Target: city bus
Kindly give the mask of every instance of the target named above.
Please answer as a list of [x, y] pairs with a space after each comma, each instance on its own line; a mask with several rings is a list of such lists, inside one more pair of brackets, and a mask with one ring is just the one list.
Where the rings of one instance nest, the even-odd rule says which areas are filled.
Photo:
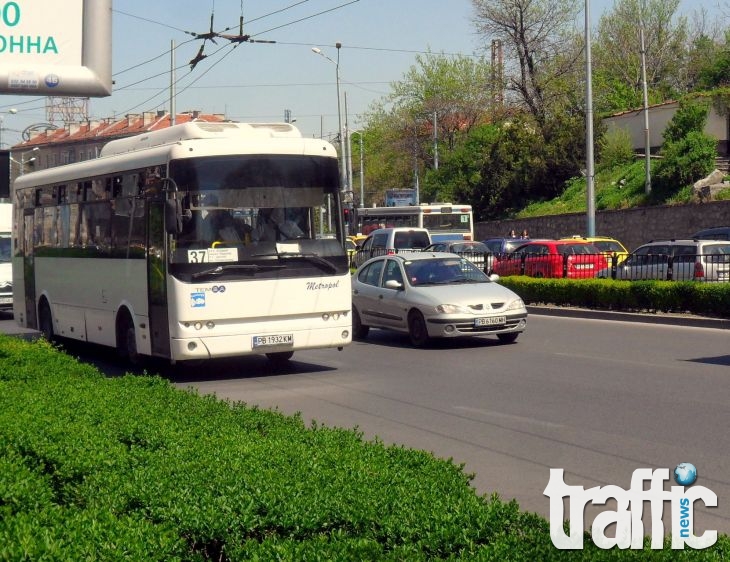
[[465, 205], [446, 203], [431, 203], [409, 206], [399, 206], [364, 208], [357, 209], [357, 222], [358, 232], [365, 235], [378, 228], [409, 226], [428, 229], [433, 242], [458, 239], [474, 240], [473, 214], [471, 205]]
[[[318, 139], [306, 139], [290, 124], [260, 124], [191, 122], [107, 143], [98, 158], [25, 174], [14, 182], [15, 235], [14, 262], [14, 316], [22, 326], [40, 330], [46, 338], [63, 337], [114, 347], [130, 363], [150, 355], [174, 362], [259, 354], [284, 363], [299, 349], [342, 348], [351, 342], [351, 287], [342, 220], [334, 221], [338, 238], [318, 239], [315, 222], [329, 196], [337, 209], [342, 208], [337, 156], [333, 145]], [[262, 222], [276, 216], [297, 227], [271, 229], [274, 239], [256, 235]], [[213, 218], [227, 224], [216, 232]]]

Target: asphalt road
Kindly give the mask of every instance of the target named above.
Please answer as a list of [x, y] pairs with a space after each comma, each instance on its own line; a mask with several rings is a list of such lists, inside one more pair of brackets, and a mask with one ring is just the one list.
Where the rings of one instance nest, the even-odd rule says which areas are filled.
[[[698, 484], [712, 489], [720, 499], [718, 508], [695, 507], [696, 534], [707, 528], [730, 534], [730, 431], [730, 349], [727, 329], [655, 324], [585, 318], [554, 317], [531, 314], [527, 330], [513, 345], [502, 345], [494, 338], [441, 341], [422, 351], [411, 348], [406, 337], [373, 329], [367, 342], [356, 342], [342, 351], [320, 350], [296, 353], [289, 367], [276, 371], [261, 356], [231, 361], [218, 361], [176, 370], [152, 363], [147, 372], [160, 372], [181, 388], [193, 387], [203, 393], [302, 416], [330, 426], [360, 429], [367, 438], [426, 450], [464, 464], [478, 493], [497, 493], [504, 499], [516, 499], [523, 509], [549, 515], [549, 499], [542, 494], [549, 480], [549, 468], [564, 468], [566, 484], [588, 488], [613, 484], [628, 489], [632, 472], [638, 468], [673, 468], [680, 462], [692, 462], [699, 470]], [[111, 377], [124, 372], [109, 349], [70, 345], [70, 352], [95, 363]], [[585, 523], [589, 526], [597, 510], [587, 509]], [[669, 519], [665, 517], [665, 531], [670, 532]]]
[[[670, 468], [689, 461], [699, 469], [699, 483], [718, 494], [719, 508], [695, 508], [696, 533], [707, 528], [730, 534], [730, 433], [726, 430], [730, 419], [730, 356], [727, 330], [531, 315], [528, 329], [514, 345], [498, 345], [496, 338], [437, 343], [428, 350], [413, 350], [405, 337], [374, 330], [366, 343], [357, 342], [343, 351], [298, 352], [287, 371], [272, 372], [265, 361], [254, 359], [217, 365], [204, 375], [192, 373], [178, 377], [176, 384], [235, 401], [277, 409], [289, 415], [300, 411], [305, 420], [315, 420], [330, 426], [359, 428], [367, 438], [423, 449], [464, 464], [466, 472], [474, 473], [473, 486], [481, 493], [497, 492], [504, 499], [515, 498], [523, 509], [549, 516], [549, 499], [543, 495], [551, 468], [564, 468], [566, 484], [589, 487], [613, 484], [629, 489], [632, 472], [638, 468]], [[585, 514], [588, 527], [597, 511], [589, 509]]]

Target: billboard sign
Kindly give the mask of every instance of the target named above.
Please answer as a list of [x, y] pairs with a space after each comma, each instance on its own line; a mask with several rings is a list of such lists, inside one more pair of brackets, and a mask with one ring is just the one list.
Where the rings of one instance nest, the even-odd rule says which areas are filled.
[[19, 95], [33, 95], [93, 97], [103, 97], [111, 94], [112, 84], [111, 74], [112, 0], [20, 0], [6, 1], [0, 0], [0, 93]]
[[388, 189], [385, 193], [385, 203], [387, 207], [396, 206], [409, 206], [416, 205], [416, 190], [408, 188], [406, 189]]

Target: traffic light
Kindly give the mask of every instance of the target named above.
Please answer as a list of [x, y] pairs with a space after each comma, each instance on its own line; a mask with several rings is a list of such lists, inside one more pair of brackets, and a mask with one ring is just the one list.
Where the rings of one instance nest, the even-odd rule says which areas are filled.
[[350, 224], [351, 220], [351, 210], [348, 208], [344, 208], [343, 211], [343, 215], [344, 223], [346, 224]]

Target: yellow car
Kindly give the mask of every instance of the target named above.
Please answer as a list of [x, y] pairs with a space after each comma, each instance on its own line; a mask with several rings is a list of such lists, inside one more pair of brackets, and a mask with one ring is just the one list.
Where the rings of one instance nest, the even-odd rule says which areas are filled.
[[592, 243], [596, 247], [601, 250], [609, 261], [609, 265], [613, 255], [617, 255], [617, 265], [623, 262], [628, 256], [629, 252], [623, 244], [617, 240], [609, 237], [600, 236], [588, 237], [577, 235], [563, 238], [563, 240], [580, 240]]

